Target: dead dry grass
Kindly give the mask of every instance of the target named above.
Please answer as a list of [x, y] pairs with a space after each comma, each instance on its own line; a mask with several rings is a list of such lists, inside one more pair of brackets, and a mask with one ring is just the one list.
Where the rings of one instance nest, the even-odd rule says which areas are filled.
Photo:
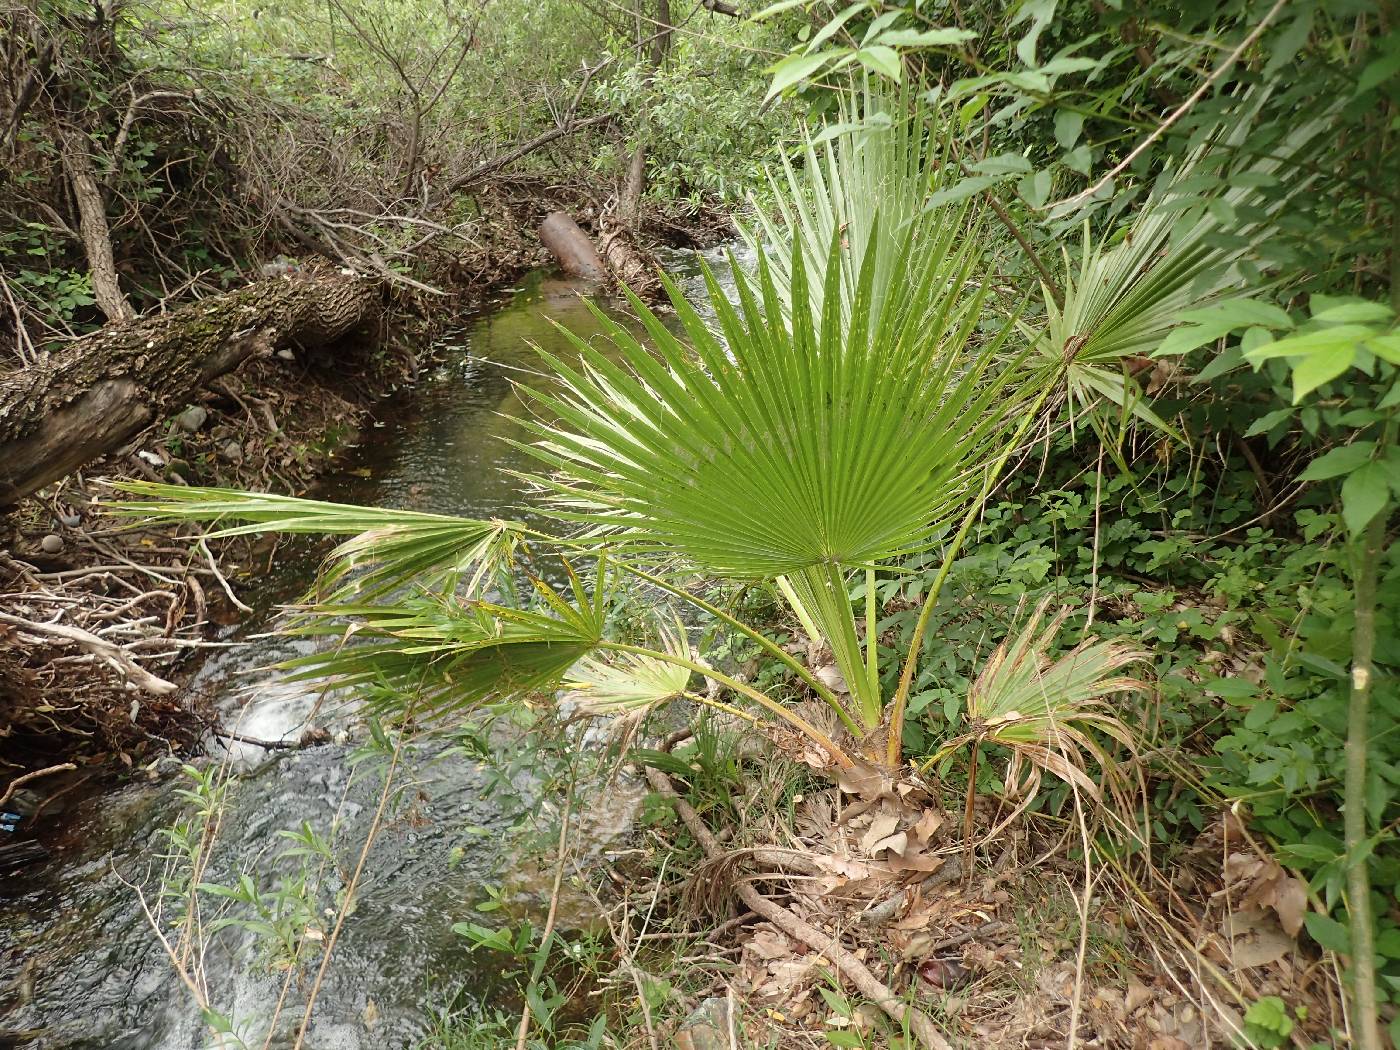
[[[1336, 967], [1300, 933], [1305, 889], [1251, 840], [1238, 818], [1224, 813], [1197, 841], [1158, 868], [1095, 847], [1086, 866], [1077, 820], [1028, 815], [968, 854], [961, 839], [961, 798], [928, 787], [909, 792], [927, 832], [914, 868], [889, 847], [888, 809], [804, 775], [802, 767], [771, 759], [746, 765], [745, 793], [731, 807], [744, 821], [709, 827], [724, 852], [694, 865], [671, 919], [695, 931], [716, 956], [703, 973], [701, 996], [681, 997], [686, 1008], [718, 998], [735, 1003], [733, 1029], [709, 1031], [692, 1017], [676, 1045], [695, 1047], [911, 1046], [891, 1010], [874, 1006], [816, 939], [838, 946], [901, 1001], [933, 1021], [943, 1045], [984, 1048], [1063, 1047], [1182, 1050], [1246, 1045], [1244, 1014], [1262, 996], [1277, 996], [1300, 1013], [1288, 1043], [1295, 1046], [1330, 1045], [1345, 1026]], [[999, 814], [993, 801], [982, 800], [975, 816], [978, 833], [993, 827]], [[747, 895], [755, 892], [787, 913], [776, 920], [755, 913]], [[679, 989], [694, 975], [669, 974]]]

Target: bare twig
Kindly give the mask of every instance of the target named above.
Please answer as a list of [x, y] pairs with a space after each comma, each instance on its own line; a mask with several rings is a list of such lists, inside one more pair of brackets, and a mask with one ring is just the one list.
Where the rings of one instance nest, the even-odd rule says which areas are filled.
[[47, 635], [73, 642], [96, 657], [113, 665], [134, 684], [145, 691], [157, 695], [167, 695], [178, 689], [177, 685], [153, 674], [142, 667], [121, 647], [97, 635], [80, 628], [58, 623], [42, 623], [5, 613], [0, 613], [0, 622], [34, 634]]
[[[337, 941], [355, 900], [355, 895], [371, 848], [381, 828], [404, 745], [402, 734], [396, 741], [390, 762], [385, 774], [383, 786], [371, 824], [344, 893], [343, 904], [336, 916], [336, 920], [327, 939], [321, 961], [311, 987], [303, 1015], [297, 1029], [293, 1050], [302, 1050], [317, 1000], [330, 964]], [[414, 705], [410, 705], [408, 716], [412, 714]]]
[[326, 738], [325, 731], [310, 731], [294, 740], [267, 740], [253, 737], [237, 732], [221, 729], [210, 729], [211, 735], [268, 750], [300, 750], [323, 742]]
[[579, 120], [569, 120], [479, 165], [470, 171], [451, 180], [442, 188], [442, 193], [449, 194], [479, 181], [483, 178], [558, 139], [578, 131], [614, 120], [617, 114], [607, 113]]
[[75, 764], [70, 762], [50, 766], [21, 775], [10, 782], [4, 793], [0, 797], [0, 807], [8, 803], [18, 789], [24, 785], [33, 781], [56, 773], [75, 770], [77, 768]]
[[251, 614], [254, 610], [238, 598], [224, 575], [219, 569], [215, 558], [207, 545], [206, 539], [201, 537], [198, 544], [199, 549], [204, 556], [211, 572], [233, 605], [242, 612]]
[[[899, 1024], [906, 1025], [920, 1043], [935, 1050], [953, 1050], [930, 1017], [902, 1000], [832, 936], [826, 934], [760, 893], [751, 885], [740, 881], [734, 889], [746, 906], [822, 955], [863, 995]], [[724, 855], [722, 848], [696, 811], [677, 793], [666, 774], [648, 767], [646, 775], [654, 790], [670, 800], [687, 828], [710, 859]]]
[[1121, 161], [1112, 168], [1091, 186], [1077, 194], [1049, 206], [1046, 210], [1053, 210], [1078, 204], [1094, 196], [1160, 138], [1200, 100], [1224, 75], [1253, 43], [1258, 39], [1276, 16], [1287, 4], [1289, 0], [1277, 0], [1259, 23], [1221, 63], [1213, 73], [1162, 123]]

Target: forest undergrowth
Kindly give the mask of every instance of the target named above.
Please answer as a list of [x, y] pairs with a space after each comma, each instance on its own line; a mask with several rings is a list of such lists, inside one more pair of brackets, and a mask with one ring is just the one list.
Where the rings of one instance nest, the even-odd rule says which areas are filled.
[[[597, 1047], [1350, 1047], [1383, 1050], [1400, 1036], [1399, 567], [1392, 538], [1400, 496], [1400, 179], [1400, 14], [1393, 3], [1276, 0], [1204, 4], [781, 2], [755, 13], [712, 2], [514, 6], [520, 25], [447, 20], [422, 42], [391, 34], [375, 8], [334, 1], [325, 29], [348, 34], [382, 72], [340, 117], [357, 135], [280, 215], [334, 258], [409, 287], [437, 271], [413, 269], [422, 222], [446, 226], [434, 187], [523, 158], [508, 148], [471, 163], [455, 151], [466, 123], [499, 121], [540, 38], [568, 40], [542, 112], [516, 136], [539, 167], [517, 184], [543, 192], [565, 166], [590, 232], [642, 231], [644, 208], [719, 199], [735, 211], [755, 263], [693, 298], [668, 284], [669, 310], [628, 298], [647, 336], [597, 315], [604, 335], [543, 359], [558, 385], [525, 385], [538, 524], [301, 501], [238, 478], [245, 491], [135, 480], [110, 513], [165, 529], [208, 523], [210, 543], [292, 532], [343, 537], [286, 633], [332, 641], [284, 669], [356, 693], [356, 772], [380, 791], [368, 836], [352, 843], [323, 828], [283, 829], [280, 863], [219, 884], [204, 879], [231, 778], [220, 763], [191, 763], [188, 816], [168, 832], [153, 927], [219, 1046], [266, 1045], [281, 1030], [302, 1047], [378, 837], [419, 819], [407, 759], [430, 740], [482, 765], [517, 819], [508, 842], [523, 860], [445, 924], [478, 954], [493, 986], [435, 987], [422, 1049]], [[283, 990], [272, 1018], [232, 1016], [200, 973], [205, 948], [228, 926], [257, 934]], [[344, 232], [324, 193], [354, 172], [377, 220]], [[564, 11], [605, 24], [614, 51], [596, 56], [550, 17]], [[433, 78], [460, 67], [493, 87], [484, 105]], [[598, 799], [627, 798], [631, 823], [600, 828]], [[476, 34], [504, 42], [487, 63]]]

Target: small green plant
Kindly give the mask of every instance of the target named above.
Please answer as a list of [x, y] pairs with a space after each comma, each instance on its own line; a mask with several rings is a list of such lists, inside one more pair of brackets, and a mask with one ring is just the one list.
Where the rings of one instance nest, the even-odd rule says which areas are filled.
[[[457, 922], [451, 931], [466, 939], [472, 951], [489, 953], [497, 963], [502, 983], [515, 986], [529, 1013], [529, 1040], [525, 1045], [542, 1050], [598, 1050], [610, 1036], [607, 1017], [601, 1013], [583, 1022], [569, 1019], [578, 976], [564, 973], [564, 986], [552, 968], [576, 969], [599, 951], [599, 947], [584, 940], [572, 940], [523, 920], [517, 923], [493, 928], [473, 921]], [[423, 1050], [468, 1050], [516, 1046], [517, 1034], [526, 1030], [519, 1014], [512, 1018], [501, 1012], [470, 1008], [445, 1014], [433, 1036], [421, 1045]], [[477, 905], [477, 911], [494, 912], [499, 906], [498, 894], [488, 893], [488, 900]]]
[[[1315, 393], [1325, 397], [1328, 390], [1360, 372], [1361, 381], [1348, 384], [1346, 408], [1334, 425], [1345, 429], [1349, 442], [1314, 460], [1300, 478], [1307, 481], [1339, 480], [1341, 514], [1346, 529], [1354, 598], [1349, 678], [1345, 785], [1345, 860], [1350, 962], [1356, 1018], [1362, 1047], [1380, 1047], [1375, 917], [1372, 902], [1371, 857], [1385, 829], [1376, 826], [1394, 789], [1383, 786], [1380, 806], [1375, 805], [1376, 787], [1385, 783], [1371, 768], [1374, 736], [1372, 701], [1376, 690], [1377, 589], [1384, 562], [1387, 527], [1400, 501], [1400, 434], [1400, 334], [1391, 305], [1356, 299], [1332, 299], [1314, 295], [1308, 320], [1296, 326], [1286, 315], [1267, 327], [1290, 332], [1279, 339], [1253, 328], [1242, 343], [1244, 357], [1257, 366], [1282, 365], [1291, 381], [1294, 407]], [[1393, 293], [1400, 303], [1399, 283]]]
[[1255, 1001], [1245, 1014], [1245, 1033], [1254, 1046], [1268, 1050], [1285, 1045], [1294, 1030], [1294, 1022], [1284, 1001], [1276, 996], [1265, 996]]

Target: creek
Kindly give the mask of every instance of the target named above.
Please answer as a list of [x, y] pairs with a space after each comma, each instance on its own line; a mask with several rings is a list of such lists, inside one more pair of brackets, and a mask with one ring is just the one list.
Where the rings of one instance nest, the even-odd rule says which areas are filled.
[[[53, 854], [47, 862], [0, 878], [0, 882], [0, 1046], [38, 1050], [193, 1050], [216, 1045], [189, 990], [180, 982], [142, 906], [156, 907], [167, 841], [161, 833], [187, 810], [184, 775], [155, 778], [135, 770], [129, 784], [89, 795], [48, 816], [38, 834]], [[405, 794], [375, 839], [303, 1045], [308, 1050], [375, 1050], [416, 1045], [432, 1008], [452, 996], [490, 1003], [494, 992], [491, 958], [471, 953], [450, 927], [461, 920], [490, 921], [474, 911], [487, 886], [509, 877], [508, 829], [518, 817], [499, 802], [499, 769], [444, 741], [414, 750], [396, 776]], [[589, 339], [600, 332], [585, 297], [616, 316], [617, 305], [577, 284], [539, 271], [434, 347], [432, 373], [381, 406], [358, 447], [317, 491], [323, 499], [489, 518], [538, 519], [526, 504], [525, 483], [508, 473], [532, 462], [504, 439], [524, 436], [517, 418], [525, 411], [513, 384], [546, 382], [530, 344], [571, 353], [554, 321]], [[309, 826], [336, 839], [339, 863], [350, 867], [372, 823], [382, 779], [354, 772], [364, 729], [347, 710], [328, 703], [314, 721], [335, 733], [333, 742], [306, 749], [268, 752], [252, 745], [212, 743], [200, 764], [225, 763], [236, 770], [205, 882], [232, 885], [242, 871], [287, 871], [274, 858], [291, 844], [277, 832]], [[297, 739], [316, 707], [317, 690], [284, 679], [268, 665], [306, 651], [310, 642], [275, 635], [279, 606], [303, 593], [315, 575], [315, 557], [292, 543], [281, 549], [273, 568], [243, 596], [257, 610], [226, 637], [241, 644], [207, 656], [190, 689], [213, 697], [227, 725], [260, 740]], [[292, 981], [272, 1039], [266, 1033], [286, 976], [269, 968], [254, 936], [232, 926], [211, 937], [199, 967], [212, 1005], [234, 1021], [250, 1047], [290, 1048], [309, 982]], [[590, 804], [594, 850], [626, 828], [638, 799], [624, 792]], [[703, 293], [695, 255], [674, 253], [666, 263], [692, 293]], [[528, 796], [529, 768], [517, 773], [513, 788]], [[722, 252], [708, 258], [723, 273]]]

